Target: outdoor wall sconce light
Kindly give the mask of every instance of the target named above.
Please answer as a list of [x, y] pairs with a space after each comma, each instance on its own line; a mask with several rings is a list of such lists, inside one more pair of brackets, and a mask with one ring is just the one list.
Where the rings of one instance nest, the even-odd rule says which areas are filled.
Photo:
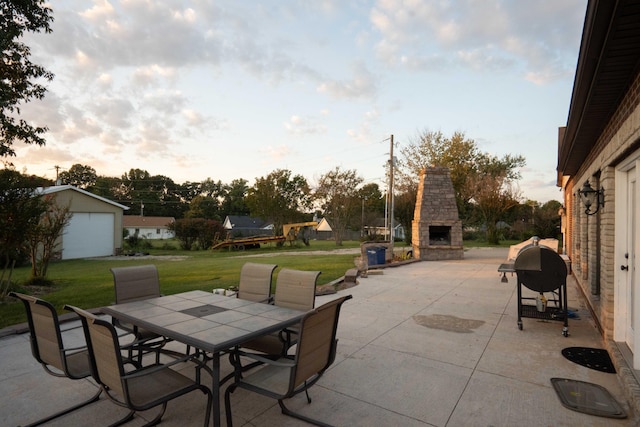
[[[580, 198], [585, 207], [585, 213], [588, 215], [592, 215], [596, 214], [599, 210], [600, 206], [604, 207], [604, 189], [597, 190], [593, 189], [590, 184], [588, 180], [584, 184], [582, 188], [578, 192]], [[592, 209], [595, 204], [595, 208], [593, 211]]]

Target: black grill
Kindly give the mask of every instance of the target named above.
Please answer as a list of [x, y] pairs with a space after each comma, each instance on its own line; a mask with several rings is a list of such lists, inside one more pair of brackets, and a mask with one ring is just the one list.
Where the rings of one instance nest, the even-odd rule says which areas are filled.
[[[548, 320], [564, 321], [563, 335], [568, 337], [568, 320], [566, 287], [567, 269], [566, 263], [558, 253], [548, 247], [535, 245], [524, 249], [519, 253], [514, 263], [514, 269], [517, 275], [518, 287], [518, 329], [523, 330], [522, 317], [529, 317]], [[536, 297], [522, 297], [522, 286], [542, 295], [550, 294], [545, 308], [542, 312], [535, 306], [524, 302], [536, 301]]]

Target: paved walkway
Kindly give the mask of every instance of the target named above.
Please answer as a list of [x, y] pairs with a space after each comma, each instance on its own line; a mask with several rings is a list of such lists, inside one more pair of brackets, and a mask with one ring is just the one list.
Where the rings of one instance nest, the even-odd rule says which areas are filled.
[[[515, 277], [509, 277], [509, 283], [501, 283], [497, 267], [507, 256], [507, 249], [474, 249], [465, 252], [465, 260], [420, 262], [383, 270], [378, 274], [359, 279], [359, 285], [339, 293], [352, 293], [354, 298], [344, 304], [340, 321], [338, 354], [335, 364], [311, 390], [313, 402], [308, 406], [303, 394], [291, 400], [290, 407], [337, 426], [435, 426], [439, 427], [476, 426], [635, 426], [639, 425], [616, 375], [595, 371], [568, 361], [560, 354], [563, 348], [571, 346], [605, 347], [573, 282], [569, 286], [569, 308], [580, 317], [569, 321], [569, 338], [562, 337], [562, 323], [523, 318], [524, 330], [517, 329]], [[44, 373], [30, 354], [27, 334], [4, 337], [0, 342], [0, 426], [13, 426], [34, 420], [95, 390], [95, 385], [90, 380], [74, 381], [54, 378]], [[609, 390], [630, 416], [624, 420], [596, 417], [573, 411], [562, 406], [550, 382], [551, 377], [561, 377], [599, 384]], [[282, 415], [275, 401], [239, 389], [231, 396], [235, 426], [301, 426], [306, 424]], [[194, 393], [170, 402], [161, 426], [182, 426], [201, 425], [205, 402], [203, 395]], [[48, 425], [54, 426], [79, 426], [108, 425], [127, 411], [103, 400]], [[126, 425], [137, 426], [152, 418], [156, 411], [142, 414]], [[316, 306], [334, 297], [330, 295], [317, 297]]]

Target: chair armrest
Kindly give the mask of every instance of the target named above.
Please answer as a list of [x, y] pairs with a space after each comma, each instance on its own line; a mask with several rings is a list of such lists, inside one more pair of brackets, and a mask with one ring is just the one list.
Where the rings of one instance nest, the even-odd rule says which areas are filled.
[[295, 366], [295, 362], [293, 360], [285, 358], [280, 358], [275, 360], [264, 357], [258, 354], [245, 352], [241, 350], [238, 350], [234, 352], [239, 356], [246, 357], [266, 364], [283, 367], [287, 367], [291, 368]]

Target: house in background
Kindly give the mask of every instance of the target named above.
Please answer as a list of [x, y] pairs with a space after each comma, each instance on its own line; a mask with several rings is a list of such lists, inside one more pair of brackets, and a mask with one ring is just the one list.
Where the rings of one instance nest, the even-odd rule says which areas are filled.
[[138, 235], [139, 237], [149, 239], [167, 239], [175, 237], [175, 232], [168, 227], [175, 222], [175, 217], [160, 217], [132, 215], [125, 215], [123, 218], [123, 228], [128, 231], [128, 236]]
[[333, 238], [333, 230], [326, 218], [322, 218], [318, 223], [317, 227], [315, 229], [315, 235], [316, 239], [321, 240], [328, 240]]
[[231, 237], [269, 236], [273, 235], [274, 231], [274, 227], [273, 223], [261, 219], [248, 216], [232, 215], [228, 215], [224, 221], [223, 226], [231, 235]]
[[[369, 225], [363, 225], [363, 231], [364, 235], [369, 236], [381, 236], [385, 239], [389, 240], [389, 229], [384, 218], [377, 218]], [[405, 229], [397, 219], [394, 223], [393, 236], [394, 234], [394, 240], [405, 240]]]
[[39, 194], [54, 196], [57, 204], [62, 207], [69, 206], [72, 216], [59, 239], [59, 248], [61, 248], [61, 260], [72, 259], [115, 255], [121, 251], [122, 245], [122, 225], [123, 211], [130, 208], [70, 185], [62, 185], [43, 188]]
[[621, 382], [635, 402], [636, 411], [640, 411], [640, 267], [640, 0], [602, 1], [589, 0], [587, 8], [581, 44], [566, 127], [560, 128], [558, 144], [558, 184], [563, 189], [564, 207], [562, 217], [563, 245], [572, 262], [573, 278], [582, 292], [603, 336], [605, 345], [614, 360]]

